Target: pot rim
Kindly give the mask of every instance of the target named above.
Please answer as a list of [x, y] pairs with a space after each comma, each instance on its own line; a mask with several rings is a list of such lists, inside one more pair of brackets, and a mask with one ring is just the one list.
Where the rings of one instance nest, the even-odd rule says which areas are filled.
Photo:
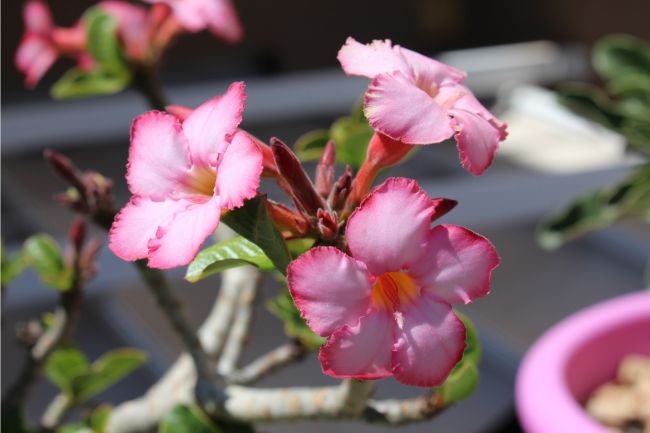
[[589, 416], [570, 391], [566, 380], [565, 371], [577, 348], [609, 330], [617, 328], [631, 322], [642, 320], [650, 315], [650, 291], [645, 290], [612, 298], [581, 310], [564, 319], [545, 332], [528, 351], [522, 362], [517, 375], [515, 390], [515, 400], [518, 417], [525, 431], [529, 433], [558, 433], [563, 432], [604, 433], [608, 431], [603, 426]]

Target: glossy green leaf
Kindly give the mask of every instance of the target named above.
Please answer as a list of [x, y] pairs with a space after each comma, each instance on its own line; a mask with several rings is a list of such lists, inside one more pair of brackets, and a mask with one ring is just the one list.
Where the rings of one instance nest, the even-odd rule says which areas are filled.
[[90, 372], [90, 365], [85, 355], [79, 350], [72, 348], [60, 348], [53, 352], [47, 359], [44, 369], [45, 376], [59, 388], [64, 392], [72, 395], [73, 391], [73, 380], [77, 377]]
[[298, 339], [308, 349], [313, 351], [318, 350], [326, 340], [313, 332], [309, 327], [304, 319], [300, 316], [300, 312], [295, 305], [289, 291], [285, 288], [280, 294], [270, 300], [267, 304], [268, 309], [277, 317], [284, 322], [284, 328], [287, 336]]
[[16, 278], [24, 272], [28, 265], [23, 249], [13, 254], [7, 254], [7, 252], [3, 242], [0, 242], [0, 252], [1, 282], [2, 286], [7, 286]]
[[35, 270], [41, 280], [47, 285], [62, 291], [68, 290], [72, 283], [73, 277], [72, 270], [68, 268], [64, 262], [63, 256], [59, 247], [55, 240], [51, 236], [44, 234], [36, 234], [28, 238], [23, 245], [23, 252], [26, 263]]
[[77, 403], [82, 403], [108, 388], [126, 376], [146, 362], [147, 356], [143, 351], [130, 348], [124, 348], [111, 351], [103, 355], [90, 365], [90, 371], [79, 375], [73, 378], [71, 382], [74, 399]]
[[222, 430], [213, 423], [203, 414], [197, 409], [182, 405], [178, 405], [173, 410], [166, 414], [159, 426], [159, 433], [222, 433]]
[[473, 393], [477, 386], [479, 381], [478, 363], [480, 362], [481, 354], [480, 340], [475, 328], [469, 318], [455, 311], [465, 326], [466, 330], [466, 346], [461, 360], [454, 368], [443, 384], [436, 389], [445, 405], [457, 402], [466, 398]]
[[239, 236], [216, 244], [206, 248], [199, 252], [195, 258], [189, 265], [186, 272], [185, 279], [191, 282], [195, 282], [215, 273], [231, 268], [246, 265], [252, 265], [257, 267], [263, 271], [271, 271], [275, 269], [274, 265], [262, 250], [256, 245], [243, 237]]
[[348, 117], [337, 120], [332, 126], [330, 130], [330, 137], [336, 142], [337, 160], [344, 164], [348, 164], [354, 169], [358, 169], [365, 160], [369, 142], [374, 132], [372, 128], [365, 120], [361, 121], [352, 117]]
[[624, 35], [620, 34], [607, 36], [599, 40], [596, 44], [593, 51], [592, 62], [595, 70], [605, 79], [612, 79], [626, 75], [639, 74], [646, 75], [650, 75], [650, 46], [647, 42], [629, 35]]
[[243, 206], [229, 212], [222, 217], [222, 221], [240, 235], [259, 247], [271, 261], [277, 270], [286, 275], [286, 269], [291, 259], [286, 243], [268, 215], [265, 204], [267, 196], [259, 195], [245, 202]]
[[56, 433], [94, 433], [91, 428], [84, 424], [79, 422], [72, 422], [64, 425], [56, 429]]
[[112, 16], [103, 11], [98, 7], [92, 7], [83, 15], [83, 20], [86, 30], [88, 51], [95, 61], [106, 69], [126, 68], [123, 63], [120, 45], [118, 35], [118, 24], [116, 19]]
[[635, 170], [627, 179], [613, 187], [600, 190], [579, 197], [561, 212], [542, 223], [538, 231], [538, 241], [543, 248], [554, 249], [568, 241], [591, 231], [605, 227], [627, 216], [636, 216], [650, 222], [650, 163]]

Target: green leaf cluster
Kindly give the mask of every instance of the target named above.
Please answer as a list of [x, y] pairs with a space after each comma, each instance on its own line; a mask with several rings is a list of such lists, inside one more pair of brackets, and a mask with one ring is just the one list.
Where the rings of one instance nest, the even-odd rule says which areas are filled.
[[46, 377], [60, 389], [71, 401], [75, 405], [82, 404], [111, 386], [129, 374], [134, 370], [146, 362], [147, 357], [144, 352], [136, 349], [128, 348], [117, 349], [106, 353], [91, 364], [82, 352], [73, 348], [61, 348], [52, 353], [48, 358], [44, 370]]
[[298, 157], [303, 161], [315, 161], [319, 159], [327, 142], [331, 139], [335, 142], [337, 162], [350, 165], [355, 170], [359, 168], [366, 159], [367, 147], [374, 131], [364, 116], [362, 103], [357, 103], [350, 116], [340, 118], [335, 121], [328, 130], [322, 129], [311, 131], [299, 137], [294, 145], [294, 149]]
[[118, 26], [115, 18], [107, 14], [97, 7], [92, 7], [84, 14], [82, 21], [86, 31], [88, 51], [94, 62], [93, 68], [88, 70], [77, 67], [70, 69], [53, 85], [50, 91], [53, 98], [60, 99], [80, 98], [101, 95], [114, 94], [124, 89], [131, 82], [132, 74], [123, 56], [117, 32]]
[[479, 380], [479, 375], [478, 366], [481, 356], [481, 349], [479, 336], [473, 324], [469, 318], [456, 311], [456, 313], [463, 323], [466, 329], [466, 346], [461, 360], [454, 368], [444, 383], [435, 389], [441, 399], [441, 403], [446, 406], [464, 399], [470, 396], [477, 387]]
[[620, 133], [625, 136], [630, 146], [650, 156], [650, 44], [640, 39], [625, 35], [611, 35], [602, 39], [595, 45], [592, 57], [592, 63], [595, 70], [605, 83], [605, 89], [585, 83], [572, 83], [559, 88], [560, 101], [574, 111]]

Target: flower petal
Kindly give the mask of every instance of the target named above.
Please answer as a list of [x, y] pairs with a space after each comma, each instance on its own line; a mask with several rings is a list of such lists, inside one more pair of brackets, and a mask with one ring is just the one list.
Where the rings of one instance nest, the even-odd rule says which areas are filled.
[[203, 242], [216, 230], [220, 219], [220, 208], [218, 198], [213, 197], [206, 201], [196, 202], [188, 200], [178, 200], [185, 203], [185, 208], [178, 212], [171, 222], [158, 230], [155, 237], [148, 243], [149, 251], [149, 267], [166, 269], [188, 264], [194, 258]]
[[15, 61], [17, 69], [25, 74], [25, 83], [27, 87], [32, 88], [39, 82], [42, 77], [50, 68], [56, 60], [58, 56], [58, 52], [55, 48], [49, 41], [35, 33], [27, 33], [22, 39], [16, 52]]
[[183, 123], [183, 131], [189, 142], [193, 164], [215, 165], [217, 161], [217, 155], [224, 152], [225, 148], [241, 122], [244, 108], [244, 102], [246, 98], [244, 82], [236, 82], [231, 84], [227, 92], [222, 96], [216, 97], [204, 103], [192, 112]]
[[26, 3], [23, 9], [23, 15], [26, 31], [33, 32], [43, 35], [47, 35], [51, 31], [54, 26], [50, 10], [45, 2], [40, 0], [31, 0]]
[[462, 166], [471, 173], [475, 175], [481, 175], [491, 164], [499, 144], [501, 133], [498, 128], [479, 115], [464, 110], [452, 109], [448, 111], [454, 118], [452, 122], [458, 131], [455, 137]]
[[377, 379], [391, 376], [391, 353], [393, 346], [396, 323], [392, 316], [383, 311], [374, 311], [363, 317], [355, 325], [347, 325], [332, 334], [325, 345], [321, 347], [319, 357], [325, 374], [340, 378]]
[[408, 266], [422, 253], [421, 249], [425, 244], [431, 220], [437, 205], [419, 186], [414, 180], [403, 178], [390, 178], [372, 192], [361, 204], [350, 217], [347, 224], [346, 233], [349, 247], [353, 257], [365, 263], [371, 273], [377, 276], [384, 272], [399, 271]]
[[154, 238], [159, 227], [167, 225], [173, 218], [176, 213], [186, 207], [186, 203], [175, 200], [154, 201], [146, 197], [133, 196], [129, 202], [119, 213], [116, 217], [109, 232], [109, 247], [112, 252], [123, 260], [132, 261], [146, 257], [149, 253], [148, 242]]
[[373, 79], [366, 93], [364, 102], [365, 108], [365, 114], [374, 129], [394, 139], [410, 144], [428, 144], [440, 142], [452, 136], [453, 132], [448, 115], [435, 101], [432, 97], [416, 86], [414, 82], [402, 73], [398, 72], [391, 74], [380, 74]]
[[375, 40], [370, 44], [361, 44], [351, 37], [348, 37], [345, 43], [339, 51], [337, 58], [341, 64], [344, 71], [349, 75], [358, 75], [373, 78], [379, 74], [400, 71], [405, 74], [409, 74], [410, 70], [406, 60], [397, 47], [392, 47], [391, 40]]
[[260, 178], [262, 171], [262, 155], [256, 144], [243, 132], [238, 132], [233, 138], [231, 143], [226, 149], [217, 169], [216, 192], [221, 199], [221, 206], [230, 210], [241, 206], [245, 200], [254, 197], [260, 184]]
[[230, 0], [210, 0], [208, 15], [209, 21], [208, 26], [210, 31], [215, 35], [231, 43], [235, 43], [241, 40], [243, 36], [243, 28], [241, 24], [235, 8]]
[[465, 327], [447, 303], [441, 301], [431, 294], [423, 293], [420, 297], [406, 307], [402, 314], [400, 326], [396, 332], [396, 341], [392, 359], [394, 376], [399, 382], [409, 385], [427, 387], [433, 387], [441, 384], [462, 357], [465, 346]]
[[466, 73], [460, 70], [411, 50], [399, 46], [401, 53], [407, 61], [414, 77], [420, 87], [429, 88], [433, 86], [438, 86], [444, 83], [449, 82], [459, 83], [466, 78]]
[[422, 288], [431, 292], [449, 303], [467, 303], [489, 293], [491, 272], [499, 265], [499, 258], [492, 244], [485, 238], [463, 227], [452, 225], [440, 225], [433, 228], [429, 234], [426, 251], [411, 268], [410, 274]]
[[359, 317], [366, 312], [370, 304], [370, 293], [372, 286], [370, 277], [364, 264], [350, 257], [334, 247], [317, 247], [310, 250], [291, 263], [288, 268], [287, 279], [290, 292], [296, 305], [312, 330], [319, 335], [328, 336], [337, 329], [347, 324], [355, 324]]
[[189, 158], [189, 146], [182, 132], [181, 124], [175, 116], [156, 111], [150, 111], [137, 117], [133, 122], [131, 130], [131, 144], [126, 178], [131, 193], [154, 198], [161, 198], [183, 189], [183, 183], [190, 167]]
[[451, 101], [450, 108], [464, 110], [478, 115], [489, 121], [492, 125], [498, 129], [499, 133], [499, 139], [504, 140], [507, 136], [507, 125], [496, 117], [482, 105], [471, 91], [466, 87], [462, 85], [453, 83], [448, 83], [439, 88], [439, 94], [436, 98], [441, 105], [444, 105], [444, 100]]

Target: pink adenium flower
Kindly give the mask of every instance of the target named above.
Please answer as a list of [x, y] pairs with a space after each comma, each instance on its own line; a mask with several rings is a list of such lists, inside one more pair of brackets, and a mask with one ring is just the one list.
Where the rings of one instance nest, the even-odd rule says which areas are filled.
[[462, 356], [465, 345], [465, 327], [449, 305], [453, 303], [467, 303], [488, 293], [491, 273], [500, 261], [493, 247], [485, 238], [462, 227], [451, 225], [430, 226], [432, 221], [449, 210], [453, 202], [445, 199], [431, 199], [415, 181], [403, 178], [390, 178], [373, 191], [350, 217], [345, 231], [351, 256], [333, 247], [315, 247], [291, 263], [288, 269], [289, 288], [296, 305], [312, 330], [320, 336], [329, 337], [319, 356], [325, 373], [336, 377], [374, 379], [394, 376], [400, 382], [411, 385], [429, 387], [441, 384]]
[[243, 29], [231, 0], [144, 0], [150, 3], [163, 3], [168, 5], [172, 10], [175, 17], [188, 32], [198, 32], [207, 29], [215, 35], [231, 43], [239, 42], [243, 35]]
[[67, 55], [75, 57], [82, 55], [85, 44], [85, 30], [79, 25], [69, 28], [55, 27], [50, 11], [46, 4], [40, 0], [30, 0], [25, 4], [23, 11], [25, 31], [15, 56], [15, 62], [17, 69], [25, 75], [25, 83], [27, 87], [34, 87], [51, 67], [60, 55]]
[[463, 167], [475, 175], [482, 174], [491, 163], [499, 143], [506, 138], [506, 125], [491, 114], [462, 83], [465, 73], [417, 53], [386, 41], [375, 40], [370, 44], [364, 45], [349, 37], [337, 56], [346, 74], [365, 76], [372, 79], [364, 99], [365, 115], [375, 130], [393, 139], [414, 145], [438, 143], [455, 136]]
[[262, 155], [247, 134], [238, 132], [237, 128], [242, 119], [245, 97], [244, 82], [232, 83], [225, 95], [211, 99], [200, 106], [182, 122], [173, 115], [156, 111], [147, 112], [134, 120], [131, 131], [131, 145], [126, 179], [133, 197], [117, 216], [110, 231], [109, 247], [117, 256], [125, 260], [148, 258], [149, 267], [168, 268], [187, 264], [193, 259], [204, 240], [217, 228], [222, 211], [240, 207], [245, 200], [254, 196], [259, 185], [262, 168]]

